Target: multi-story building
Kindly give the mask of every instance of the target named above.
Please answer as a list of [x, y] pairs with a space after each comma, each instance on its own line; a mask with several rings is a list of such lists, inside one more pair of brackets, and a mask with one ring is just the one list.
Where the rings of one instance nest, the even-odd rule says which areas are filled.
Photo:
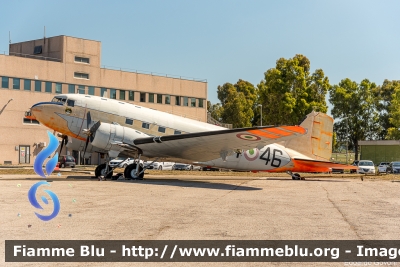
[[[47, 141], [47, 128], [36, 121], [25, 118], [25, 112], [35, 103], [45, 101], [51, 101], [54, 95], [65, 93], [73, 93], [103, 96], [124, 101], [201, 121], [207, 121], [207, 84], [206, 80], [187, 79], [165, 75], [156, 75], [134, 71], [127, 71], [101, 67], [101, 42], [66, 36], [57, 36], [8, 45], [9, 53], [0, 54], [0, 164], [33, 164], [36, 155], [43, 149]], [[92, 157], [92, 164], [98, 163], [97, 157]], [[66, 151], [76, 156], [78, 152]]]

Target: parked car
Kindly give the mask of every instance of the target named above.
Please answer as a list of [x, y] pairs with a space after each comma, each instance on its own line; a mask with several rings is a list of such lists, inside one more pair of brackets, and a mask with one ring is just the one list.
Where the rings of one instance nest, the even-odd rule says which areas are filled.
[[396, 161], [392, 162], [388, 165], [386, 169], [386, 173], [391, 173], [395, 174], [396, 173], [400, 173], [400, 161]]
[[[360, 161], [356, 160], [354, 161], [353, 162], [351, 165], [356, 166], [358, 166], [358, 162]], [[355, 173], [358, 171], [356, 170], [350, 170], [350, 173]]]
[[387, 171], [387, 166], [391, 163], [387, 162], [381, 162], [378, 166], [378, 173], [386, 173]]
[[196, 170], [200, 171], [201, 169], [201, 167], [199, 166], [189, 164], [179, 163], [175, 163], [173, 167], [173, 170], [187, 170], [189, 171]]
[[58, 160], [60, 169], [61, 168], [65, 168], [68, 167], [75, 168], [76, 165], [75, 158], [69, 155], [61, 155]]
[[150, 165], [149, 169], [164, 170], [171, 170], [173, 169], [173, 165], [176, 163], [172, 162], [154, 162], [154, 163]]
[[375, 174], [375, 167], [373, 162], [369, 160], [361, 160], [358, 162], [358, 166], [357, 173], [362, 174]]
[[109, 165], [114, 168], [117, 167], [124, 168], [129, 165], [133, 163], [134, 163], [134, 159], [119, 157], [117, 157], [109, 162]]

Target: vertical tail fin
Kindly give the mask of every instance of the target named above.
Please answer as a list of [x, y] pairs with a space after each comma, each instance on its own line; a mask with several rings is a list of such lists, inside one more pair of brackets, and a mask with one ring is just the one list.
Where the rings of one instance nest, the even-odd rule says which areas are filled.
[[306, 118], [300, 125], [308, 130], [307, 134], [300, 137], [289, 140], [284, 143], [285, 147], [293, 150], [303, 155], [316, 160], [321, 160], [330, 161], [332, 150], [333, 124], [333, 118], [323, 113], [313, 111], [309, 114], [308, 114]]

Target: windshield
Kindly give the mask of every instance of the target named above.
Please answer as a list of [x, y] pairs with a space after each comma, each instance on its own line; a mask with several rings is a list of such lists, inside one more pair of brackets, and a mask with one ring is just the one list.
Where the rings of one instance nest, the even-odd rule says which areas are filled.
[[373, 166], [373, 162], [369, 161], [365, 162], [359, 162], [359, 166]]
[[51, 102], [58, 102], [65, 103], [66, 99], [67, 98], [58, 97], [54, 97]]

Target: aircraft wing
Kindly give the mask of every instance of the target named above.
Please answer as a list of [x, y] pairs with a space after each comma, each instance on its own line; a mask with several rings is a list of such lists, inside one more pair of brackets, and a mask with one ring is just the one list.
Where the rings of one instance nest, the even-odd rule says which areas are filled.
[[278, 127], [268, 126], [261, 126], [257, 127], [233, 129], [228, 129], [213, 131], [201, 132], [177, 135], [171, 135], [156, 137], [136, 138], [130, 146], [140, 149], [143, 155], [149, 157], [156, 157], [174, 159], [181, 159], [187, 161], [206, 161], [222, 157], [223, 159], [237, 150], [245, 150], [257, 147], [261, 148], [268, 144], [274, 143], [291, 139], [306, 134], [307, 130], [299, 126], [282, 126]]

